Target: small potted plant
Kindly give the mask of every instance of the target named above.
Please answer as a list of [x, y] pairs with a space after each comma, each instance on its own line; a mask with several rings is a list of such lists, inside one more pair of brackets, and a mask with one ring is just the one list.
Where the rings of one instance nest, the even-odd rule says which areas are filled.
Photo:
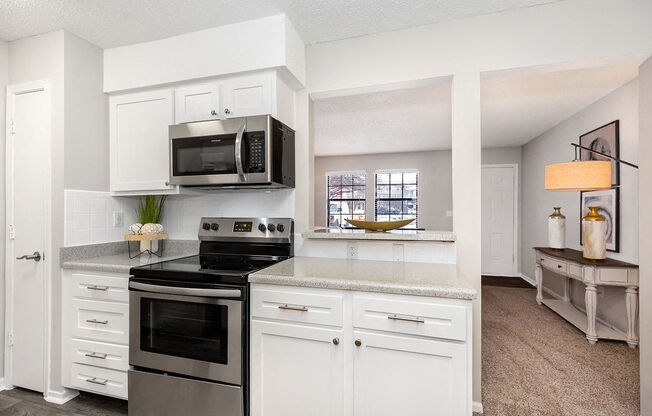
[[[160, 222], [165, 201], [167, 196], [148, 195], [140, 198], [137, 210], [137, 214], [139, 222], [130, 226], [129, 229], [132, 233], [142, 235], [151, 235], [163, 233], [164, 229]], [[154, 252], [158, 250], [158, 241], [145, 240], [140, 243], [142, 252], [149, 250]]]

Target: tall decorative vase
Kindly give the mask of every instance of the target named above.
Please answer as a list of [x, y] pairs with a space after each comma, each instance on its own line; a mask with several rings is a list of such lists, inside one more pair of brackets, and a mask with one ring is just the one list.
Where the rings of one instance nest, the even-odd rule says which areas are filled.
[[560, 211], [561, 207], [554, 207], [554, 212], [549, 216], [548, 223], [548, 236], [549, 242], [548, 244], [550, 248], [563, 249], [565, 248], [565, 228], [566, 218]]
[[599, 207], [589, 207], [589, 213], [582, 220], [583, 257], [590, 259], [606, 259], [606, 219], [598, 213]]

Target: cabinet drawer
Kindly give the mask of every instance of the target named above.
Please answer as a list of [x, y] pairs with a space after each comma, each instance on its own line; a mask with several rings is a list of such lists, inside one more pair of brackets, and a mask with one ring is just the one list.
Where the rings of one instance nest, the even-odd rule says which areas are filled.
[[128, 390], [127, 381], [127, 373], [125, 372], [101, 368], [87, 365], [77, 364], [71, 364], [70, 381], [71, 387], [104, 395], [108, 395], [124, 399], [127, 399]]
[[581, 266], [573, 264], [568, 264], [568, 272], [571, 276], [576, 278], [580, 280], [583, 280], [583, 269]]
[[128, 304], [77, 299], [72, 299], [73, 320], [72, 336], [92, 340], [128, 344], [128, 335], [129, 323]]
[[436, 300], [424, 301], [417, 298], [399, 299], [395, 296], [390, 297], [361, 295], [356, 294], [353, 298], [353, 327], [440, 338], [462, 341], [466, 340], [469, 307], [462, 304], [453, 304]]
[[596, 271], [597, 276], [596, 279], [596, 283], [609, 284], [613, 284], [622, 285], [628, 283], [628, 269], [624, 268], [614, 268], [610, 269], [606, 268], [597, 268]]
[[128, 361], [128, 354], [129, 350], [128, 346], [75, 339], [70, 340], [71, 361], [74, 363], [85, 364], [122, 371], [127, 371], [129, 366]]
[[551, 257], [541, 255], [539, 260], [539, 264], [543, 267], [557, 273], [566, 274], [568, 273], [567, 267], [567, 263], [559, 261]]
[[111, 301], [128, 302], [129, 298], [128, 287], [128, 278], [126, 275], [124, 278], [98, 275], [93, 275], [73, 272], [71, 275], [71, 293], [73, 297], [80, 298], [85, 298], [97, 300]]
[[253, 288], [251, 292], [251, 317], [265, 318], [305, 323], [310, 323], [337, 326], [342, 326], [343, 301], [341, 294], [332, 293], [315, 293], [311, 291], [298, 289], [283, 289]]

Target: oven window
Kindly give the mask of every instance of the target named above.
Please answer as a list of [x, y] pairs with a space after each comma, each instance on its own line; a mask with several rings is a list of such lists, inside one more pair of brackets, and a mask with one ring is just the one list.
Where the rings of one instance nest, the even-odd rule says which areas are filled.
[[237, 173], [235, 158], [235, 134], [179, 139], [172, 140], [173, 176], [183, 176], [217, 174], [233, 174]]
[[156, 353], [222, 364], [227, 364], [228, 326], [228, 307], [224, 305], [186, 302], [146, 298], [141, 298], [140, 346], [141, 350]]

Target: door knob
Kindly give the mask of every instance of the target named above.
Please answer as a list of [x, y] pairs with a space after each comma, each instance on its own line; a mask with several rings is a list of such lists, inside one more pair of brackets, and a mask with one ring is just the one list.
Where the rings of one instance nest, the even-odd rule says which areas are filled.
[[39, 262], [41, 259], [42, 258], [40, 253], [37, 251], [36, 251], [31, 255], [25, 255], [18, 257], [15, 258], [18, 260], [23, 260], [21, 259], [28, 260], [33, 260], [37, 262]]

